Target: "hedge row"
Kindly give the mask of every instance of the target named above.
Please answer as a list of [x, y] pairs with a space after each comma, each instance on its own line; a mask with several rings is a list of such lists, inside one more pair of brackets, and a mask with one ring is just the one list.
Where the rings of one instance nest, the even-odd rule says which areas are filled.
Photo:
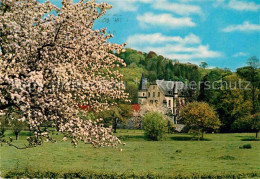
[[254, 178], [258, 178], [260, 177], [260, 173], [258, 172], [247, 173], [231, 174], [202, 174], [196, 173], [188, 175], [183, 174], [181, 175], [167, 175], [163, 176], [158, 174], [153, 173], [141, 174], [125, 173], [121, 174], [113, 173], [107, 173], [95, 172], [87, 171], [71, 172], [63, 173], [53, 172], [45, 171], [47, 172], [37, 171], [33, 171], [26, 170], [22, 171], [11, 171], [7, 173], [4, 177], [5, 178], [86, 178], [97, 179], [95, 178], [102, 179], [126, 179], [130, 178], [137, 179], [146, 179], [144, 178], [155, 179], [169, 178], [176, 179], [220, 179], [224, 178], [231, 179]]

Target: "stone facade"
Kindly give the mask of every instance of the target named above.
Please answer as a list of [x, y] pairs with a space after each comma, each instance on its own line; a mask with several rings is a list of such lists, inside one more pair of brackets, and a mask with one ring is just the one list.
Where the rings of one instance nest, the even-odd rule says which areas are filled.
[[178, 112], [178, 107], [185, 104], [185, 98], [184, 94], [185, 90], [185, 86], [183, 82], [177, 81], [173, 81], [157, 80], [153, 82], [148, 86], [147, 79], [142, 75], [138, 91], [138, 103], [141, 105], [149, 105], [162, 106], [168, 108], [171, 113], [173, 117], [173, 121], [177, 124]]

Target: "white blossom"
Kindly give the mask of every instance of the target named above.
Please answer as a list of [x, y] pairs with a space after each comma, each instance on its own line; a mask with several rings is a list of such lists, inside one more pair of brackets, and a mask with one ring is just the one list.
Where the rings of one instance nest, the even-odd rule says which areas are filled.
[[[78, 106], [79, 104], [91, 106], [91, 110], [98, 111], [109, 108], [110, 104], [106, 102], [110, 99], [126, 99], [128, 95], [124, 93], [124, 85], [121, 81], [122, 75], [113, 68], [118, 64], [125, 65], [123, 60], [110, 53], [113, 51], [120, 52], [125, 45], [111, 44], [106, 42], [111, 36], [106, 34], [106, 29], [97, 30], [93, 30], [94, 21], [101, 17], [111, 6], [106, 3], [96, 3], [95, 0], [87, 1], [82, 0], [78, 3], [72, 3], [72, 1], [62, 0], [62, 7], [60, 9], [48, 2], [40, 3], [34, 0], [1, 0], [2, 7], [7, 7], [6, 12], [1, 12], [0, 21], [0, 39], [1, 43], [0, 66], [0, 110], [4, 106], [13, 106], [18, 112], [22, 112], [23, 116], [20, 120], [26, 121], [33, 132], [36, 140], [41, 136], [48, 137], [48, 134], [40, 130], [40, 126], [46, 122], [50, 122], [61, 132], [70, 137], [75, 144], [80, 140], [94, 145], [105, 146], [115, 146], [120, 143], [119, 139], [113, 136], [111, 130], [102, 127], [92, 121], [82, 120], [78, 115], [79, 111]], [[57, 11], [57, 15], [45, 16], [54, 9]], [[85, 85], [70, 87], [71, 83], [80, 83]], [[31, 143], [37, 143], [33, 140], [27, 139]], [[64, 85], [64, 89], [61, 89], [60, 85]], [[82, 111], [84, 114], [88, 111]]]

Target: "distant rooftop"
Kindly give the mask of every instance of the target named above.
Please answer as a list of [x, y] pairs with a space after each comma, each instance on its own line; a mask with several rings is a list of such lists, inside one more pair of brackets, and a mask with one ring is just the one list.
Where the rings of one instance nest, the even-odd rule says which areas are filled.
[[170, 95], [169, 94], [170, 91], [174, 91], [174, 93], [176, 93], [181, 90], [184, 90], [185, 88], [185, 84], [183, 82], [179, 81], [169, 81], [161, 80], [157, 80], [153, 82], [153, 84], [157, 84], [164, 92], [166, 95]]

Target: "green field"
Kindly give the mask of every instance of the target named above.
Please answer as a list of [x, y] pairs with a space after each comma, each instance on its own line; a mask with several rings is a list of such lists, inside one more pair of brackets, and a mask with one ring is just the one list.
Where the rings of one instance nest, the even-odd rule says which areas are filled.
[[[88, 170], [98, 172], [120, 173], [129, 172], [137, 174], [152, 172], [163, 176], [180, 174], [191, 175], [194, 173], [209, 174], [233, 174], [254, 172], [260, 174], [260, 141], [252, 141], [254, 134], [244, 133], [222, 134], [205, 134], [205, 141], [192, 140], [191, 136], [184, 134], [171, 134], [163, 141], [158, 142], [148, 141], [144, 139], [142, 131], [128, 130], [119, 130], [117, 134], [126, 145], [122, 147], [123, 151], [121, 152], [112, 148], [94, 148], [90, 145], [80, 144], [75, 149], [69, 141], [65, 142], [61, 141], [62, 135], [57, 135], [58, 142], [53, 144], [49, 143], [44, 143], [44, 145], [28, 149], [20, 150], [4, 145], [0, 148], [1, 158], [0, 162], [2, 175], [3, 176], [10, 171], [17, 171], [27, 169], [38, 171], [71, 172]], [[18, 145], [24, 144], [28, 133], [22, 132], [18, 141], [13, 141]], [[253, 149], [238, 149], [245, 144], [251, 144]], [[13, 134], [9, 131], [6, 134], [6, 139]]]

